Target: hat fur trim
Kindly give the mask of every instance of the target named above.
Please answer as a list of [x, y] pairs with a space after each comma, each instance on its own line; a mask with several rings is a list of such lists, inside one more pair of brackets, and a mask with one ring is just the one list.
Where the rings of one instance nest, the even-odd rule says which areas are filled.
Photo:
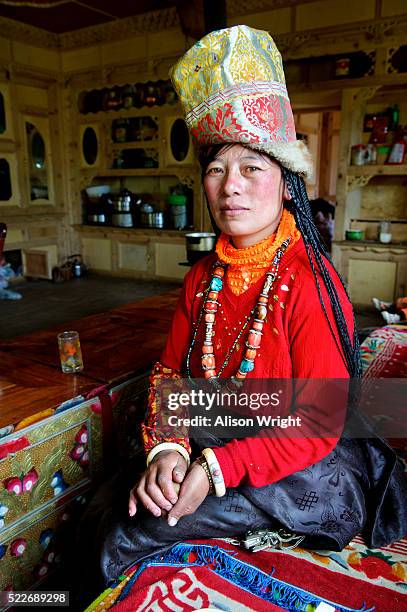
[[285, 167], [304, 176], [310, 182], [314, 175], [314, 167], [312, 157], [308, 148], [303, 141], [297, 140], [293, 142], [274, 142], [252, 143], [245, 143], [248, 147], [258, 151], [267, 153], [281, 163]]

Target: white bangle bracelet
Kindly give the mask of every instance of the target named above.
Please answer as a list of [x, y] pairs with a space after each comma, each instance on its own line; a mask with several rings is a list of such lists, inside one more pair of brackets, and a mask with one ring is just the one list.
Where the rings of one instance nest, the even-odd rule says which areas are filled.
[[164, 442], [157, 445], [150, 450], [147, 456], [146, 461], [147, 467], [156, 455], [160, 452], [166, 450], [175, 450], [184, 458], [187, 463], [188, 468], [190, 464], [190, 458], [188, 453], [186, 449], [177, 443]]
[[222, 472], [220, 465], [212, 448], [206, 448], [202, 450], [202, 454], [205, 458], [208, 464], [212, 479], [215, 491], [216, 497], [221, 497], [225, 495], [226, 489]]

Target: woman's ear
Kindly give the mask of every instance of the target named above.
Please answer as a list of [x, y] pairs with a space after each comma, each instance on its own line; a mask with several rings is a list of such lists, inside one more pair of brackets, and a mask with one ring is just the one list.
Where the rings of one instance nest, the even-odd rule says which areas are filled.
[[286, 183], [284, 181], [284, 188], [283, 199], [287, 201], [292, 199], [292, 198], [291, 194], [290, 194]]

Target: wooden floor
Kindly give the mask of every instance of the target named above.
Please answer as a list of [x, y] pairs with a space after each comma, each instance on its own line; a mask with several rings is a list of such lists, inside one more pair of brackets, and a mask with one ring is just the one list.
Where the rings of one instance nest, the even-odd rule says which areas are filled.
[[17, 291], [22, 294], [23, 298], [17, 301], [0, 300], [0, 339], [8, 339], [37, 330], [48, 328], [61, 323], [104, 311], [179, 287], [181, 283], [176, 283], [105, 277], [97, 275], [88, 275], [81, 278], [58, 284], [45, 280], [40, 280], [25, 282], [10, 287], [13, 291]]
[[[160, 294], [179, 286], [181, 283], [177, 283], [106, 277], [95, 275], [88, 275], [78, 279], [74, 279], [57, 285], [48, 280], [39, 280], [26, 282], [10, 287], [22, 294], [23, 298], [17, 301], [0, 300], [0, 339], [8, 339], [37, 330], [46, 329], [54, 325], [92, 314], [99, 313], [121, 305], [139, 300], [149, 296]], [[369, 306], [355, 306], [358, 329], [381, 326], [384, 322], [379, 313]]]

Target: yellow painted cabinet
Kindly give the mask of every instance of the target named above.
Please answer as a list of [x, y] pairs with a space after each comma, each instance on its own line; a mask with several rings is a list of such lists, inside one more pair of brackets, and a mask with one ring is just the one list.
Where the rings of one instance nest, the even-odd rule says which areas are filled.
[[23, 590], [31, 587], [53, 570], [58, 557], [57, 532], [62, 522], [70, 520], [71, 504], [81, 505], [86, 493], [102, 470], [102, 433], [100, 400], [94, 398], [4, 437], [0, 441], [1, 460], [0, 465], [0, 591], [11, 587], [15, 590]]

